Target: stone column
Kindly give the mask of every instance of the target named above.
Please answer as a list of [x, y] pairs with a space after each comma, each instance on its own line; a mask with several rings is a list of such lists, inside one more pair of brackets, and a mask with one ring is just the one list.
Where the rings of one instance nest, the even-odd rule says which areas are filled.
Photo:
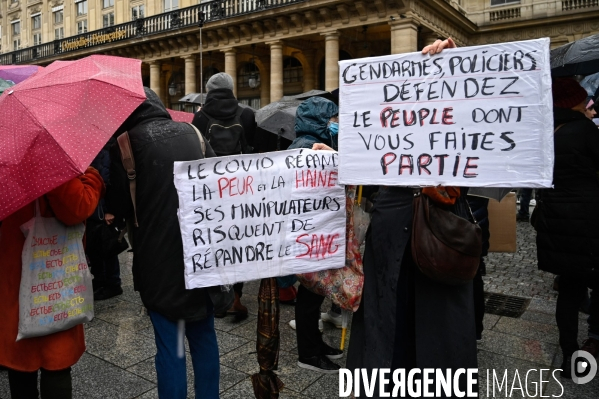
[[410, 18], [393, 21], [389, 23], [391, 27], [391, 53], [394, 54], [408, 53], [417, 51], [418, 41], [418, 25]]
[[305, 92], [315, 89], [315, 84], [314, 61], [314, 50], [304, 50], [303, 52], [307, 65], [303, 70], [304, 92]]
[[432, 44], [438, 39], [441, 37], [441, 36], [434, 32], [427, 32], [421, 34], [422, 42], [423, 47]]
[[283, 96], [283, 43], [280, 41], [265, 43], [270, 46], [271, 51], [270, 86], [270, 102], [279, 101]]
[[331, 91], [339, 87], [339, 68], [338, 64], [339, 58], [339, 33], [336, 31], [321, 34], [325, 37], [325, 91]]
[[161, 97], [161, 63], [158, 61], [149, 61], [150, 69], [150, 88], [157, 94], [160, 99]]
[[270, 89], [270, 69], [267, 63], [263, 63], [264, 67], [260, 69], [260, 77], [261, 81], [260, 92], [260, 106], [263, 107], [267, 105], [271, 102]]
[[225, 57], [225, 72], [231, 76], [233, 80], [233, 94], [237, 97], [237, 72], [236, 68], [237, 68], [236, 56], [237, 50], [233, 48], [223, 50]]
[[184, 59], [185, 67], [185, 95], [188, 94], [195, 93], [197, 89], [196, 86], [196, 60], [195, 55], [188, 55], [181, 57]]

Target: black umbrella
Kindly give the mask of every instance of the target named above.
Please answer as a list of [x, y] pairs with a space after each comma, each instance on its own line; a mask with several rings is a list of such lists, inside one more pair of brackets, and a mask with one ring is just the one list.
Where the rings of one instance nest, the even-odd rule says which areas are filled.
[[179, 99], [179, 102], [193, 103], [194, 104], [201, 105], [205, 103], [206, 97], [206, 93], [190, 93]]
[[334, 97], [332, 93], [327, 91], [319, 90], [310, 90], [310, 91], [295, 95], [282, 97], [280, 101], [303, 100], [313, 97], [318, 96], [323, 97], [329, 100], [333, 101]]
[[599, 72], [599, 34], [596, 34], [564, 45], [552, 50], [550, 54], [551, 70], [552, 76], [558, 77], [563, 76], [584, 75], [588, 75]]
[[294, 127], [295, 125], [295, 116], [297, 108], [303, 100], [291, 100], [285, 101], [281, 100], [270, 104], [260, 109], [256, 113], [256, 122], [258, 127], [264, 130], [290, 140], [295, 140], [295, 135]]

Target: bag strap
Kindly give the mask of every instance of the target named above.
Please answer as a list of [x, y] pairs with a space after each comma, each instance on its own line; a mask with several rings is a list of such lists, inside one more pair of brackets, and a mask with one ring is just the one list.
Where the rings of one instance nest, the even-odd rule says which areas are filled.
[[561, 124], [554, 129], [554, 134], [562, 127], [566, 124], [564, 123], [565, 124]]
[[203, 136], [197, 127], [191, 123], [188, 123], [195, 131], [199, 139], [202, 153], [202, 154], [205, 159], [206, 151], [206, 144]]
[[121, 159], [123, 166], [126, 171], [129, 181], [130, 193], [132, 201], [134, 213], [134, 223], [135, 227], [138, 227], [138, 222], [136, 214], [136, 177], [135, 164], [128, 132], [126, 132], [118, 136], [117, 140], [121, 153]]

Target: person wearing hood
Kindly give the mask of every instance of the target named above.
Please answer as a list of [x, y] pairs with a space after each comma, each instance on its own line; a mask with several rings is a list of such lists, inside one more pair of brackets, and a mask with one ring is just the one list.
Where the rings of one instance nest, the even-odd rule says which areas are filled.
[[112, 188], [107, 194], [116, 220], [131, 219], [136, 215], [137, 224], [129, 236], [134, 253], [132, 266], [134, 287], [148, 311], [154, 329], [157, 352], [155, 359], [159, 398], [182, 399], [187, 398], [187, 377], [185, 357], [178, 354], [178, 322], [182, 322], [189, 345], [194, 371], [195, 398], [219, 398], [219, 354], [214, 326], [214, 313], [228, 309], [233, 301], [232, 293], [225, 291], [220, 287], [185, 289], [183, 246], [177, 213], [179, 206], [177, 193], [173, 179], [174, 161], [189, 161], [215, 156], [207, 142], [204, 156], [198, 134], [191, 125], [173, 121], [157, 95], [150, 88], [144, 88], [147, 99], [131, 115], [117, 131], [116, 136], [126, 131], [130, 140], [136, 175], [135, 208], [131, 196], [129, 179], [121, 161], [121, 152], [119, 146], [112, 147], [110, 175]]
[[[539, 269], [559, 275], [558, 296], [556, 306], [556, 320], [559, 331], [559, 342], [563, 356], [561, 376], [565, 378], [571, 378], [571, 357], [579, 348], [578, 339], [578, 312], [581, 302], [585, 299], [588, 288], [599, 289], [599, 230], [595, 227], [599, 221], [599, 183], [597, 177], [599, 166], [599, 135], [596, 127], [586, 115], [587, 93], [574, 79], [557, 78], [552, 81], [554, 128], [554, 140], [555, 158], [553, 180], [553, 188], [541, 190], [535, 224], [537, 231], [536, 239]], [[589, 320], [599, 320], [599, 308], [591, 301]], [[590, 337], [583, 346], [599, 348], [599, 335]]]
[[[295, 309], [295, 320], [298, 349], [298, 366], [304, 368], [325, 373], [338, 373], [340, 366], [330, 360], [342, 358], [343, 351], [328, 346], [323, 340], [319, 330], [320, 308], [324, 300], [324, 297], [310, 291], [300, 284], [297, 294], [297, 299]], [[295, 128], [296, 138], [287, 149], [312, 148], [315, 143], [322, 143], [337, 150], [338, 116], [338, 107], [332, 101], [319, 97], [313, 97], [306, 100], [299, 105], [296, 114]]]
[[[232, 143], [232, 149], [223, 152], [217, 153], [217, 156], [224, 156], [242, 153], [246, 154], [251, 152], [256, 128], [255, 113], [249, 108], [244, 108], [239, 106], [238, 102], [233, 93], [234, 83], [232, 77], [226, 73], [218, 73], [209, 78], [206, 84], [207, 93], [206, 102], [195, 115], [192, 122], [208, 139], [214, 145], [218, 137], [210, 138], [209, 133], [211, 120], [220, 121], [232, 121], [224, 124], [229, 125], [236, 122], [235, 117], [239, 115], [239, 122], [243, 128], [243, 132], [241, 137], [239, 143]], [[232, 307], [228, 311], [216, 314], [216, 317], [224, 317], [227, 315], [234, 315], [237, 320], [242, 320], [248, 317], [248, 310], [241, 302], [243, 283], [234, 284], [235, 299]], [[217, 148], [223, 148], [220, 144]]]

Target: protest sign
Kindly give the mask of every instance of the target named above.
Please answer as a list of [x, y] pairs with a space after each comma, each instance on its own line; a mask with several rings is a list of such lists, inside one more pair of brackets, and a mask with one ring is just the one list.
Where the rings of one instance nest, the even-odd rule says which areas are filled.
[[481, 187], [551, 187], [554, 157], [551, 82], [549, 65], [549, 38], [445, 50], [433, 56], [413, 53], [344, 61], [340, 62], [340, 122], [339, 145], [340, 162], [339, 175], [341, 184], [420, 186], [443, 185]]
[[176, 162], [174, 168], [174, 182], [179, 196], [179, 220], [183, 241], [186, 289], [208, 287], [264, 278], [339, 268], [345, 266], [345, 191], [338, 181], [338, 154], [334, 151], [298, 150], [214, 158], [185, 162]]

